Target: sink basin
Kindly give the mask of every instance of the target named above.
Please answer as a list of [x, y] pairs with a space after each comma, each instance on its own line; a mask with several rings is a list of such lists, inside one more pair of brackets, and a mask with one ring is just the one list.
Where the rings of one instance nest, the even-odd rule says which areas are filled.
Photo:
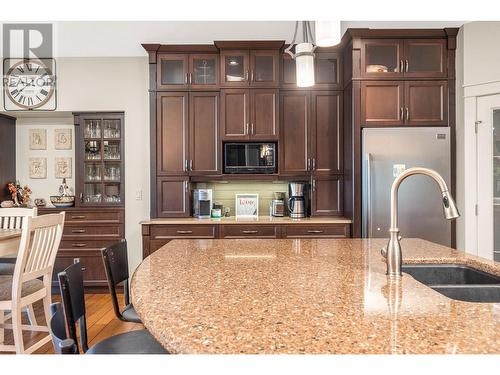
[[416, 264], [412, 265], [403, 265], [402, 270], [406, 273], [410, 275], [418, 281], [428, 286], [446, 296], [453, 299], [470, 302], [486, 302], [493, 303], [500, 302], [500, 277], [467, 266], [451, 264]]

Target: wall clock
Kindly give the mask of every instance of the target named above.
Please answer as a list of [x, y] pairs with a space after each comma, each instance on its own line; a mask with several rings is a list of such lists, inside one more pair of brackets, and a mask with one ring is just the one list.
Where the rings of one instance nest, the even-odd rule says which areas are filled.
[[54, 59], [4, 59], [4, 72], [7, 72], [4, 77], [4, 108], [7, 110], [56, 110], [56, 92], [55, 63]]

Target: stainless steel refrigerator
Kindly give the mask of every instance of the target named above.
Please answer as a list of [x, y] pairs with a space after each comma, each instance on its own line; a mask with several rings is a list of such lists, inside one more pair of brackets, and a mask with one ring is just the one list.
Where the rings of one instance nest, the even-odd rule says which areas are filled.
[[[420, 128], [363, 128], [363, 140], [362, 144], [363, 160], [362, 176], [363, 194], [363, 237], [372, 238], [388, 238], [388, 230], [390, 226], [390, 192], [393, 181], [403, 170], [416, 166], [434, 169], [441, 174], [450, 187], [450, 135], [449, 128], [439, 127]], [[441, 194], [436, 182], [429, 177], [421, 175], [414, 175], [405, 179], [400, 186], [399, 193], [399, 226], [402, 236], [408, 238], [413, 237], [422, 238], [430, 241], [449, 246], [451, 242], [451, 223], [444, 218], [441, 201]]]

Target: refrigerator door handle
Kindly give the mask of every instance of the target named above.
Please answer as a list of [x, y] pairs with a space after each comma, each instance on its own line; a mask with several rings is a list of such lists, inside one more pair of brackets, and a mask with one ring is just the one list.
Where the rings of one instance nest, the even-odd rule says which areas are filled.
[[367, 181], [366, 180], [367, 188], [367, 227], [368, 237], [371, 238], [373, 237], [372, 226], [372, 195], [371, 172], [372, 156], [371, 152], [366, 154], [367, 162], [367, 175], [366, 173]]

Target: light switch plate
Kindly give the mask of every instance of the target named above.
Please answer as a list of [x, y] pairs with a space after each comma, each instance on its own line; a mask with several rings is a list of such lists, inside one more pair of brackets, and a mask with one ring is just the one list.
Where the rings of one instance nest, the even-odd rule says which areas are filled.
[[402, 173], [406, 170], [406, 165], [404, 164], [394, 164], [393, 167], [393, 177], [396, 178]]

